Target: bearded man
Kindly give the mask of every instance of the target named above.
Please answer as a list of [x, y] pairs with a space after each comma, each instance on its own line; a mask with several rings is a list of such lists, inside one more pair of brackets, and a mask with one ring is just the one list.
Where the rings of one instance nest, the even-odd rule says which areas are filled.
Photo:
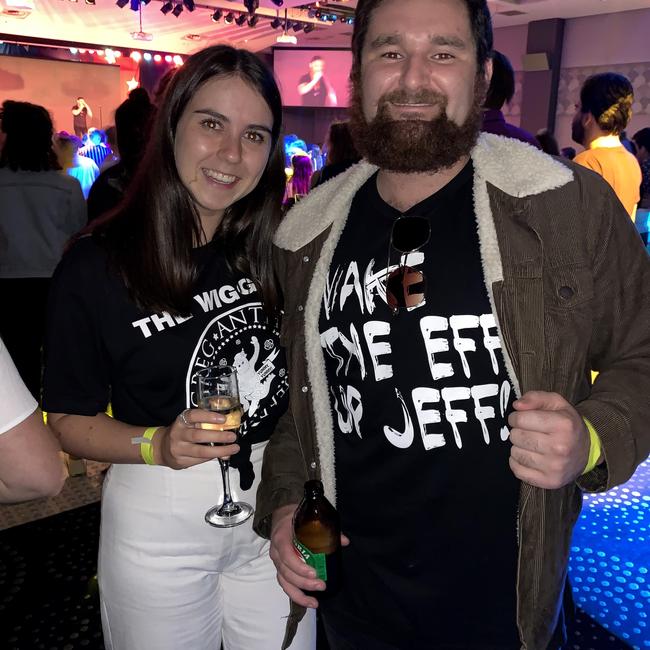
[[[280, 584], [293, 602], [285, 648], [305, 607], [319, 607], [332, 650], [366, 650], [557, 650], [564, 641], [567, 566], [572, 530], [580, 510], [581, 490], [601, 491], [627, 480], [648, 453], [650, 406], [650, 264], [635, 229], [609, 186], [598, 176], [572, 163], [562, 162], [513, 139], [479, 133], [484, 95], [491, 76], [492, 28], [486, 0], [359, 0], [354, 25], [351, 128], [365, 160], [316, 190], [289, 212], [276, 234], [276, 266], [286, 300], [281, 340], [287, 346], [291, 392], [290, 408], [267, 447], [255, 523], [257, 532], [269, 537]], [[292, 518], [307, 479], [320, 479], [341, 516], [343, 587], [334, 597], [314, 598], [326, 586], [292, 549]], [[601, 372], [592, 386], [591, 369]]]

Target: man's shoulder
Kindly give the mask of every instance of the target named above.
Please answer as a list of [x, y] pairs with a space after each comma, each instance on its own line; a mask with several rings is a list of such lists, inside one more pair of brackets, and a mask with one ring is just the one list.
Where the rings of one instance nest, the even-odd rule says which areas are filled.
[[292, 208], [286, 214], [275, 235], [274, 242], [277, 247], [294, 252], [309, 244], [330, 227], [334, 223], [346, 218], [353, 198], [366, 181], [374, 174], [378, 168], [362, 160], [344, 172], [315, 188]]

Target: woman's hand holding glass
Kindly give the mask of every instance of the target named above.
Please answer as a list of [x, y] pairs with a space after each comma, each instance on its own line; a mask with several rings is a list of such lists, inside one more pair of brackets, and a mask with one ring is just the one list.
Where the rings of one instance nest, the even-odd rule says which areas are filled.
[[236, 432], [227, 430], [221, 431], [211, 428], [223, 425], [226, 420], [225, 416], [208, 410], [196, 408], [183, 411], [171, 425], [162, 428], [154, 437], [154, 458], [157, 464], [180, 470], [219, 458], [227, 458], [239, 452], [239, 446], [235, 444]]

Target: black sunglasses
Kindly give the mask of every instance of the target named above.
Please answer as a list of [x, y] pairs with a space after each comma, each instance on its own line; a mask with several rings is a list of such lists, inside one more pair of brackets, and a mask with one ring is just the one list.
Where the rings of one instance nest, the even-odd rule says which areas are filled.
[[[408, 255], [423, 247], [430, 239], [430, 224], [428, 219], [418, 216], [401, 216], [394, 222], [391, 233], [389, 254], [387, 268], [390, 268], [391, 249], [396, 249], [400, 254], [400, 261], [398, 268], [389, 273], [386, 279], [386, 300], [395, 315], [402, 308], [409, 308], [418, 306], [424, 301], [426, 289], [426, 279], [423, 272], [409, 267], [406, 263]], [[402, 253], [405, 257], [402, 264]]]

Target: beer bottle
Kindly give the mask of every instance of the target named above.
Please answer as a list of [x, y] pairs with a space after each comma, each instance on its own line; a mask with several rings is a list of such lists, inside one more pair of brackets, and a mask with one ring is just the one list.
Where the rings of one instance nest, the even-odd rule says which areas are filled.
[[338, 513], [324, 495], [323, 484], [318, 480], [310, 480], [305, 483], [304, 497], [294, 515], [293, 523], [294, 527], [294, 545], [298, 552], [308, 565], [315, 569], [318, 578], [326, 582], [326, 590], [322, 592], [314, 592], [308, 594], [318, 598], [325, 598], [334, 594], [340, 589], [342, 576], [341, 561], [340, 524]]

